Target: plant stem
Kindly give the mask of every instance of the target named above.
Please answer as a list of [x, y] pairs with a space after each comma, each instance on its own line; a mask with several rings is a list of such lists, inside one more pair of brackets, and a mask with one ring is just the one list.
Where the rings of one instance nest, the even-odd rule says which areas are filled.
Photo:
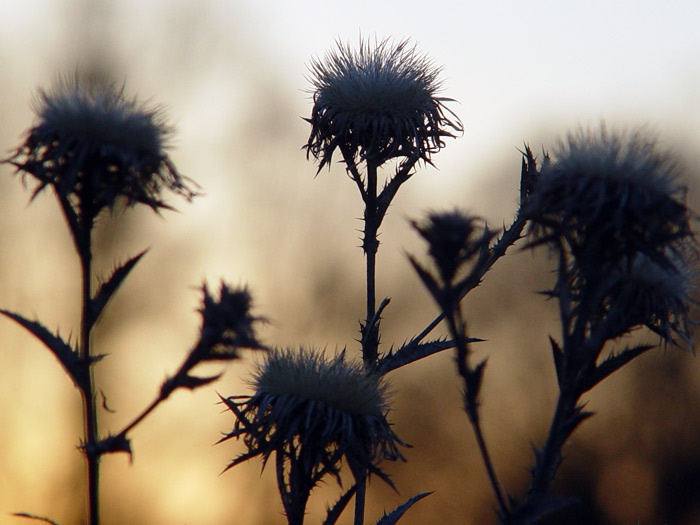
[[378, 215], [377, 204], [377, 165], [371, 162], [367, 162], [367, 190], [365, 200], [363, 249], [366, 257], [366, 318], [364, 326], [363, 343], [363, 361], [369, 366], [375, 368], [378, 356], [378, 345], [379, 337], [377, 331], [377, 324], [374, 320], [376, 309], [376, 256], [379, 244], [378, 239], [378, 230], [381, 219]]
[[366, 474], [363, 473], [362, 478], [356, 480], [356, 485], [357, 489], [355, 495], [355, 506], [354, 525], [363, 525], [364, 521], [365, 500], [366, 492]]
[[80, 337], [80, 357], [82, 361], [90, 370], [90, 382], [81, 389], [84, 406], [85, 433], [84, 438], [84, 452], [86, 456], [88, 469], [88, 495], [89, 521], [90, 525], [99, 525], [100, 517], [99, 494], [99, 483], [100, 453], [98, 449], [98, 423], [90, 342], [93, 323], [91, 312], [92, 292], [91, 280], [92, 276], [92, 262], [91, 243], [92, 221], [87, 224], [80, 224], [80, 230], [75, 237], [81, 240], [77, 242], [81, 266], [82, 296], [82, 307]]
[[463, 378], [465, 386], [464, 396], [465, 400], [465, 410], [472, 426], [480, 453], [486, 469], [488, 478], [497, 501], [499, 509], [502, 515], [507, 515], [509, 511], [501, 485], [499, 481], [484, 438], [480, 422], [478, 396], [478, 390], [481, 380], [473, 381], [477, 375], [483, 373], [479, 368], [475, 369], [471, 368], [468, 362], [469, 350], [466, 332], [466, 324], [463, 319], [459, 299], [446, 311], [449, 328], [453, 335], [457, 352], [457, 364], [459, 375]]

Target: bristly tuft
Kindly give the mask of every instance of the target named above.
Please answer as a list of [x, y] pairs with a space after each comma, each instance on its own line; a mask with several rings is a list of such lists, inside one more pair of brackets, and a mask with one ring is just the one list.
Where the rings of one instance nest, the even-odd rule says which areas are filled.
[[438, 77], [440, 69], [406, 40], [394, 43], [388, 39], [373, 44], [362, 39], [357, 50], [337, 41], [337, 49], [328, 53], [323, 61], [314, 59], [310, 65], [314, 104], [311, 119], [312, 130], [306, 148], [307, 154], [319, 161], [319, 172], [326, 164], [330, 165], [334, 151], [339, 148], [346, 160], [371, 162], [380, 165], [392, 158], [403, 157], [430, 162], [431, 155], [444, 147], [444, 138], [455, 136], [463, 131], [462, 123], [445, 104], [453, 100], [436, 96], [441, 87]]
[[242, 437], [249, 450], [230, 466], [261, 454], [265, 462], [274, 453], [280, 458], [289, 458], [293, 468], [300, 468], [305, 478], [315, 485], [325, 473], [338, 476], [343, 457], [354, 467], [365, 469], [387, 479], [377, 466], [381, 461], [403, 459], [397, 447], [404, 444], [394, 433], [386, 417], [388, 410], [386, 385], [380, 376], [365, 369], [362, 364], [345, 361], [344, 352], [333, 358], [328, 358], [320, 351], [287, 349], [272, 351], [254, 373], [251, 383], [256, 391], [251, 397], [224, 399], [237, 418], [233, 431], [225, 439]]
[[141, 202], [156, 210], [171, 208], [161, 199], [164, 188], [190, 200], [197, 194], [189, 185], [190, 181], [180, 175], [166, 154], [167, 142], [173, 130], [165, 122], [160, 107], [150, 108], [134, 99], [126, 99], [123, 86], [119, 87], [103, 78], [83, 78], [77, 73], [72, 76], [59, 78], [52, 90], [39, 90], [35, 109], [39, 122], [28, 131], [26, 140], [7, 161], [20, 171], [33, 176], [40, 183], [34, 191], [34, 196], [50, 185], [59, 197], [74, 207], [76, 213], [87, 219], [93, 219], [105, 208], [113, 209], [118, 200], [123, 200], [129, 207]]

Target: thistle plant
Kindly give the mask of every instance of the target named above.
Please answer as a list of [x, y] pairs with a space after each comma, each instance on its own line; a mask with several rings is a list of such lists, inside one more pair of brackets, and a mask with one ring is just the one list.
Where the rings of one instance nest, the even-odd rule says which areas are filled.
[[[165, 380], [153, 402], [121, 431], [105, 435], [100, 432], [94, 368], [107, 356], [98, 353], [91, 344], [93, 332], [107, 305], [145, 253], [141, 252], [118, 266], [108, 278], [99, 281], [93, 269], [93, 233], [95, 224], [102, 213], [117, 214], [121, 209], [143, 204], [158, 212], [173, 208], [163, 199], [166, 190], [189, 201], [198, 194], [193, 182], [179, 174], [166, 153], [167, 141], [171, 133], [159, 108], [151, 108], [125, 96], [124, 90], [102, 78], [92, 79], [76, 75], [59, 79], [51, 91], [40, 91], [36, 107], [38, 121], [28, 132], [25, 141], [6, 162], [14, 166], [27, 184], [34, 185], [32, 200], [47, 188], [53, 190], [70, 231], [80, 263], [82, 293], [79, 336], [73, 344], [40, 323], [5, 309], [0, 312], [28, 330], [52, 352], [80, 392], [83, 401], [84, 435], [79, 448], [87, 460], [89, 524], [96, 525], [100, 522], [100, 459], [105, 454], [119, 452], [132, 453], [129, 432], [178, 388], [194, 389], [212, 383], [218, 376], [198, 376], [191, 373], [198, 364], [209, 361], [228, 361], [238, 358], [240, 348], [264, 348], [255, 335], [254, 324], [261, 319], [250, 314], [251, 296], [245, 288], [233, 289], [222, 283], [218, 297], [203, 287], [202, 324], [199, 339], [177, 372]], [[48, 519], [21, 512], [18, 516]]]
[[547, 440], [536, 452], [531, 485], [524, 500], [513, 506], [503, 522], [527, 524], [567, 503], [551, 497], [550, 484], [562, 459], [562, 447], [580, 423], [592, 415], [580, 398], [606, 378], [657, 345], [642, 343], [605, 354], [606, 344], [615, 343], [620, 346], [623, 337], [644, 326], [656, 334], [663, 345], [692, 344], [690, 310], [692, 303], [691, 292], [695, 284], [697, 244], [690, 225], [694, 216], [685, 203], [687, 190], [679, 178], [679, 167], [670, 153], [659, 150], [654, 140], [642, 133], [615, 133], [602, 126], [599, 132], [581, 130], [571, 134], [556, 148], [554, 161], [545, 162], [528, 207], [530, 247], [545, 245], [556, 262], [557, 279], [552, 289], [545, 293], [558, 302], [561, 327], [561, 340], [550, 339], [559, 395]]
[[[389, 40], [374, 43], [362, 40], [357, 51], [338, 41], [337, 50], [330, 52], [323, 61], [314, 59], [311, 65], [314, 104], [309, 122], [313, 128], [304, 149], [319, 162], [318, 171], [330, 164], [334, 151], [339, 150], [348, 175], [358, 187], [364, 205], [362, 246], [366, 259], [366, 319], [361, 325], [363, 359], [369, 368], [378, 366], [379, 325], [382, 307], [376, 306], [376, 255], [379, 247], [378, 232], [390, 205], [400, 187], [412, 176], [419, 161], [431, 163], [432, 156], [445, 146], [444, 140], [462, 132], [462, 123], [446, 106], [452, 99], [437, 96], [441, 87], [438, 77], [440, 69], [406, 40], [396, 43]], [[398, 159], [397, 170], [385, 181], [381, 191], [378, 186], [378, 169], [393, 159]]]
[[[685, 204], [686, 187], [679, 181], [679, 169], [670, 153], [660, 152], [654, 141], [640, 133], [610, 133], [604, 125], [599, 132], [578, 130], [559, 145], [552, 159], [546, 154], [540, 171], [527, 147], [523, 174], [530, 174], [520, 213], [529, 222], [527, 247], [546, 246], [549, 255], [556, 260], [556, 283], [544, 294], [558, 302], [561, 326], [561, 341], [549, 337], [559, 390], [559, 395], [546, 442], [536, 450], [530, 486], [524, 498], [506, 497], [487, 450], [479, 423], [478, 396], [484, 376], [484, 363], [470, 365], [466, 323], [459, 305], [459, 292], [488, 253], [488, 228], [478, 235], [475, 218], [463, 213], [433, 214], [423, 223], [413, 224], [427, 242], [430, 259], [437, 271], [430, 271], [411, 258], [411, 262], [445, 316], [457, 350], [457, 369], [464, 382], [464, 408], [472, 424], [497, 502], [500, 523], [517, 524], [535, 523], [573, 502], [552, 496], [551, 484], [563, 459], [562, 449], [580, 423], [592, 415], [580, 399], [596, 385], [656, 345], [643, 343], [605, 353], [611, 344], [618, 348], [623, 337], [644, 326], [659, 337], [661, 345], [692, 344], [690, 312], [696, 273], [697, 245], [690, 225], [693, 215]], [[458, 270], [466, 264], [465, 275], [455, 282]]]
[[[455, 347], [456, 341], [440, 338], [426, 340], [443, 318], [443, 312], [405, 343], [382, 353], [380, 349], [380, 321], [391, 299], [385, 298], [377, 305], [376, 282], [376, 261], [379, 229], [399, 188], [411, 178], [420, 164], [432, 164], [434, 155], [463, 130], [461, 121], [447, 106], [454, 100], [440, 96], [439, 68], [407, 40], [396, 42], [388, 39], [380, 41], [361, 40], [357, 49], [341, 43], [322, 60], [314, 59], [311, 64], [313, 103], [312, 115], [308, 120], [312, 129], [304, 149], [318, 164], [317, 175], [326, 165], [330, 169], [334, 152], [339, 151], [346, 172], [358, 189], [364, 206], [362, 246], [366, 261], [366, 316], [360, 323], [360, 348], [363, 364], [362, 371], [354, 367], [342, 374], [363, 375], [362, 381], [343, 382], [342, 392], [349, 388], [364, 390], [362, 384], [379, 380], [392, 371], [436, 353]], [[288, 351], [270, 356], [253, 380], [255, 395], [248, 397], [231, 396], [222, 399], [237, 418], [234, 429], [223, 438], [242, 438], [249, 451], [234, 460], [230, 467], [262, 454], [264, 462], [274, 452], [276, 456], [278, 485], [289, 524], [303, 523], [304, 509], [311, 490], [325, 474], [335, 475], [339, 482], [338, 462], [345, 457], [355, 482], [329, 511], [324, 524], [335, 523], [351, 497], [355, 496], [354, 524], [364, 524], [366, 481], [370, 474], [377, 474], [389, 483], [376, 462], [354, 458], [339, 445], [334, 423], [327, 429], [314, 423], [318, 413], [338, 411], [336, 386], [330, 385], [322, 368], [343, 370], [348, 366], [341, 357], [327, 362], [314, 353], [302, 352], [295, 357]], [[520, 236], [526, 223], [520, 216], [491, 247], [492, 234], [485, 232], [479, 249], [480, 257], [475, 273], [454, 291], [455, 304], [477, 285], [482, 277]], [[404, 444], [386, 429], [373, 437], [385, 440], [384, 452], [373, 459], [401, 459], [395, 444]], [[378, 521], [384, 525], [396, 523], [409, 507], [429, 493], [420, 493]], [[308, 461], [303, 480], [295, 478], [293, 473], [302, 471], [300, 457], [307, 451], [314, 442], [317, 451], [313, 461]], [[304, 365], [305, 373], [270, 374], [282, 364], [288, 369]], [[286, 375], [302, 378], [303, 384], [289, 391]], [[363, 418], [357, 421], [371, 430], [378, 427]], [[524, 170], [523, 184], [529, 184], [531, 172]], [[371, 438], [357, 439], [370, 449]], [[378, 178], [381, 172], [390, 173], [382, 183]], [[356, 398], [360, 392], [345, 395], [348, 400]], [[466, 344], [474, 340], [466, 337], [461, 343]], [[278, 406], [286, 407], [284, 416]], [[279, 399], [286, 392], [290, 398]], [[299, 410], [302, 405], [314, 408]]]

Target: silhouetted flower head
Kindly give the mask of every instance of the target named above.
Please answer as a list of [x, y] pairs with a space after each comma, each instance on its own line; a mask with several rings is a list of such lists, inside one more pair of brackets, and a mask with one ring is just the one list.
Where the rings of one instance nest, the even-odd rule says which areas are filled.
[[569, 245], [580, 266], [600, 267], [607, 262], [615, 263], [621, 258], [632, 259], [637, 253], [642, 254], [663, 265], [668, 246], [691, 236], [690, 214], [685, 204], [686, 187], [678, 181], [679, 168], [670, 154], [658, 151], [655, 141], [641, 133], [611, 133], [602, 125], [599, 132], [580, 131], [568, 135], [555, 151], [551, 162], [546, 162], [542, 167], [537, 184], [529, 200], [526, 212], [531, 221], [531, 245], [549, 243], [553, 246], [562, 241]]
[[53, 187], [59, 197], [67, 201], [84, 217], [93, 218], [104, 208], [113, 208], [118, 199], [123, 199], [127, 205], [145, 204], [156, 210], [169, 207], [162, 199], [161, 193], [165, 188], [190, 200], [195, 194], [168, 158], [165, 149], [171, 130], [165, 123], [159, 108], [149, 108], [133, 99], [126, 99], [123, 89], [103, 79], [83, 79], [77, 74], [71, 77], [59, 79], [51, 91], [40, 90], [36, 106], [38, 121], [29, 131], [25, 141], [8, 161], [20, 171], [33, 176], [40, 183], [34, 192], [34, 197], [47, 186]]
[[388, 410], [386, 385], [379, 375], [367, 371], [362, 364], [346, 361], [343, 353], [331, 359], [314, 350], [286, 350], [272, 351], [255, 373], [251, 383], [256, 392], [251, 396], [223, 399], [237, 417], [233, 431], [223, 439], [242, 437], [249, 451], [233, 461], [229, 467], [261, 454], [265, 463], [273, 452], [284, 459], [314, 485], [327, 473], [337, 476], [343, 456], [352, 467], [367, 469], [388, 480], [376, 466], [383, 460], [403, 459], [398, 449], [398, 445], [404, 445], [394, 433], [386, 418]]
[[664, 265], [639, 254], [632, 259], [631, 263], [622, 265], [609, 276], [610, 286], [602, 303], [607, 316], [612, 316], [619, 321], [614, 325], [625, 332], [636, 326], [645, 326], [659, 335], [666, 342], [674, 343], [674, 334], [683, 342], [692, 346], [692, 328], [695, 323], [690, 320], [690, 307], [695, 302], [693, 295], [697, 285], [697, 253], [692, 246], [683, 251], [669, 253]]
[[210, 294], [207, 288], [203, 286], [203, 305], [200, 311], [202, 317], [201, 340], [206, 348], [210, 359], [226, 359], [230, 356], [237, 356], [238, 350], [243, 348], [254, 349], [266, 349], [264, 345], [258, 341], [254, 327], [256, 323], [265, 319], [251, 315], [251, 308], [252, 300], [249, 291], [245, 288], [231, 289], [225, 283], [221, 284], [218, 298]]
[[446, 212], [435, 212], [430, 214], [424, 222], [411, 221], [413, 226], [428, 244], [428, 254], [439, 271], [442, 282], [446, 284], [450, 284], [464, 264], [468, 262], [488, 247], [490, 241], [494, 234], [488, 230], [483, 220], [471, 215], [466, 214], [458, 210]]
[[161, 398], [166, 398], [175, 390], [179, 388], [195, 389], [218, 380], [221, 374], [210, 376], [192, 376], [191, 371], [201, 363], [216, 361], [227, 361], [239, 359], [241, 349], [268, 350], [258, 339], [255, 332], [255, 324], [266, 319], [253, 316], [251, 312], [252, 299], [246, 288], [232, 289], [222, 281], [218, 297], [210, 294], [206, 286], [202, 288], [204, 296], [201, 309], [202, 323], [199, 339], [176, 375], [166, 380], [161, 389]]
[[598, 133], [581, 131], [571, 134], [559, 146], [552, 159], [543, 164], [535, 187], [526, 204], [525, 212], [530, 220], [531, 245], [546, 244], [566, 257], [560, 260], [560, 277], [551, 295], [566, 299], [571, 315], [585, 316], [591, 329], [600, 329], [607, 339], [616, 338], [638, 327], [646, 326], [668, 342], [673, 342], [673, 333], [688, 343], [691, 335], [689, 313], [692, 302], [691, 290], [695, 285], [697, 245], [690, 223], [693, 217], [685, 202], [687, 190], [679, 178], [679, 168], [670, 153], [658, 151], [655, 141], [641, 133], [611, 133], [603, 125]]
[[336, 50], [328, 53], [324, 60], [312, 60], [311, 67], [314, 105], [311, 118], [312, 132], [306, 145], [307, 153], [320, 161], [319, 170], [331, 162], [334, 151], [339, 147], [346, 160], [371, 162], [379, 165], [392, 158], [403, 157], [430, 162], [431, 155], [444, 147], [444, 137], [452, 137], [463, 130], [461, 122], [444, 104], [452, 99], [438, 97], [440, 69], [405, 40], [395, 44], [388, 39], [374, 44], [362, 39], [357, 50], [338, 42]]

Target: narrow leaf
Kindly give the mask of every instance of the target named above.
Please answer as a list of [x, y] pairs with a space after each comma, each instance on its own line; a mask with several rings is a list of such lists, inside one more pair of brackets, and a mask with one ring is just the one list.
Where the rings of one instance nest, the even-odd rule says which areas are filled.
[[481, 386], [483, 382], [483, 375], [487, 361], [485, 358], [484, 360], [475, 367], [470, 373], [468, 378], [464, 378], [468, 381], [469, 395], [472, 396], [475, 402], [479, 395]]
[[0, 310], [0, 313], [15, 321], [29, 331], [47, 347], [52, 352], [62, 365], [78, 388], [89, 385], [89, 375], [88, 370], [74, 349], [58, 335], [53, 333], [38, 321], [32, 321], [16, 313], [5, 310]]
[[355, 493], [357, 488], [356, 484], [354, 484], [345, 492], [333, 506], [332, 508], [327, 509], [327, 516], [322, 525], [335, 525], [340, 516], [345, 509], [349, 501], [351, 500]]
[[42, 521], [53, 525], [60, 525], [56, 522], [48, 518], [40, 516], [34, 515], [27, 513], [21, 512], [19, 513], [13, 513], [12, 516], [17, 517], [26, 518], [34, 520]]
[[378, 521], [376, 525], [395, 525], [404, 514], [413, 504], [431, 494], [433, 492], [425, 492], [412, 497], [404, 503], [396, 508], [388, 514], [385, 513], [383, 517]]
[[576, 406], [573, 412], [565, 421], [563, 426], [563, 430], [564, 435], [567, 439], [582, 422], [594, 415], [594, 413], [590, 411], [585, 411], [585, 403], [580, 405]]
[[[401, 367], [444, 350], [454, 348], [454, 344], [452, 340], [438, 339], [439, 340], [416, 344], [410, 342], [398, 349], [393, 353], [385, 356], [380, 359], [377, 366], [377, 371], [382, 375]], [[468, 339], [469, 342], [476, 342], [482, 340], [476, 339]]]
[[217, 375], [205, 377], [200, 377], [189, 375], [180, 376], [176, 382], [174, 386], [185, 388], [192, 390], [206, 385], [214, 382], [220, 378], [222, 374], [217, 374]]
[[585, 379], [582, 386], [582, 393], [588, 391], [610, 375], [640, 355], [654, 347], [653, 345], [640, 345], [630, 348], [629, 347], [617, 354], [612, 355], [607, 358], [594, 369], [591, 372]]
[[94, 297], [90, 303], [90, 316], [89, 321], [90, 325], [94, 324], [100, 316], [104, 308], [134, 267], [145, 254], [148, 250], [144, 250], [121, 265], [116, 268], [112, 274], [106, 281], [102, 283]]
[[409, 261], [412, 265], [425, 286], [436, 301], [440, 304], [441, 294], [442, 296], [440, 287], [432, 274], [417, 262], [413, 257], [409, 255]]

